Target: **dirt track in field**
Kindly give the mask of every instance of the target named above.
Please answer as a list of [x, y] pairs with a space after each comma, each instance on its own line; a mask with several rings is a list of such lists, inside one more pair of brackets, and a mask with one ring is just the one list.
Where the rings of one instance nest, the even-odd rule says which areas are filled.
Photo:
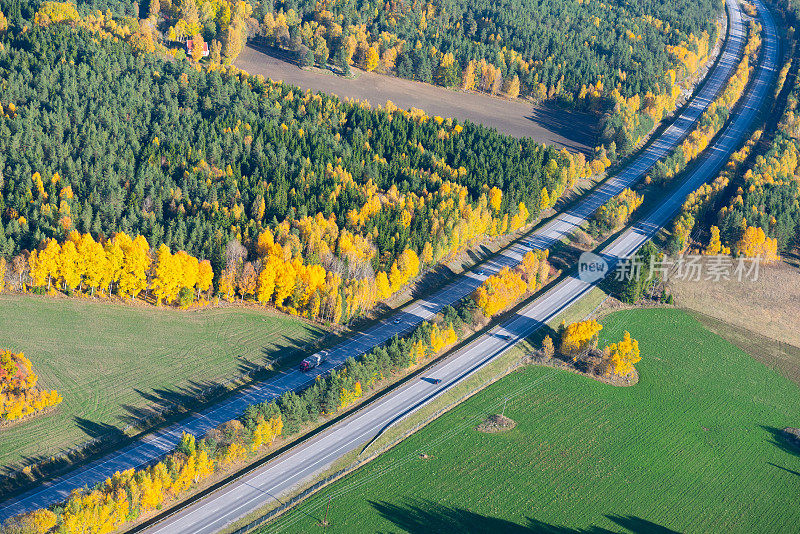
[[247, 46], [236, 61], [236, 66], [253, 75], [260, 74], [274, 80], [280, 80], [303, 88], [337, 95], [343, 98], [366, 100], [373, 106], [384, 105], [389, 99], [398, 107], [405, 109], [412, 107], [421, 109], [431, 116], [452, 117], [479, 123], [515, 137], [531, 137], [540, 142], [564, 147], [571, 151], [589, 153], [597, 143], [597, 118], [594, 114], [564, 111], [548, 105], [536, 106], [521, 100], [512, 101], [487, 95], [448, 89], [428, 84], [352, 69], [358, 76], [354, 79], [346, 79], [330, 72], [317, 69], [306, 70], [282, 59], [274, 51]]

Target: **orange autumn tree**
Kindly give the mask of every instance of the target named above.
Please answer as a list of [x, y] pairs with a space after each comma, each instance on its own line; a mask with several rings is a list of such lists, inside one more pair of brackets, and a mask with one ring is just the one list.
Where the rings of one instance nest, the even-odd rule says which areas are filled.
[[31, 362], [21, 353], [13, 353], [8, 350], [2, 350], [0, 354], [0, 421], [14, 421], [56, 405], [62, 401], [62, 397], [54, 390], [42, 391], [36, 387], [38, 376], [33, 372]]

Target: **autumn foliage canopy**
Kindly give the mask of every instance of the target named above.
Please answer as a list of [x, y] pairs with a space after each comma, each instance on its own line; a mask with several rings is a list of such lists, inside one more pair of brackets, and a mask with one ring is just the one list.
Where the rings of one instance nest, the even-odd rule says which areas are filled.
[[2, 350], [0, 354], [0, 421], [14, 421], [56, 405], [62, 401], [62, 397], [54, 390], [41, 390], [36, 387], [38, 376], [33, 372], [31, 362], [21, 353], [13, 353], [8, 350]]

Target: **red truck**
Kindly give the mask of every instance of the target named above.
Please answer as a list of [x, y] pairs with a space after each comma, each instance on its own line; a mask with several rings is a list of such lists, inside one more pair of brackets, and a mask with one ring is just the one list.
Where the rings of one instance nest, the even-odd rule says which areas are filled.
[[317, 353], [303, 360], [300, 365], [300, 370], [304, 372], [314, 368], [318, 366], [327, 360], [328, 355], [328, 351], [324, 350]]

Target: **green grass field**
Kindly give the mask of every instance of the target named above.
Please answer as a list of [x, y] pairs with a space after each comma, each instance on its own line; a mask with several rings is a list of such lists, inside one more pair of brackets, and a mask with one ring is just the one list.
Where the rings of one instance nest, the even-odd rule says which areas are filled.
[[42, 388], [57, 389], [64, 399], [56, 411], [0, 430], [0, 466], [13, 466], [25, 458], [51, 455], [101, 434], [115, 432], [134, 420], [144, 407], [171, 401], [179, 401], [199, 388], [234, 377], [320, 335], [322, 331], [298, 319], [254, 308], [233, 307], [187, 312], [164, 308], [140, 307], [95, 302], [74, 298], [66, 299], [6, 294], [0, 297], [0, 347], [23, 352], [30, 358]]
[[[800, 426], [800, 388], [703, 327], [689, 315], [678, 310], [656, 309], [618, 312], [604, 319], [604, 340], [618, 340], [627, 328], [641, 343], [640, 384], [627, 388], [615, 388], [582, 376], [541, 367], [529, 367], [508, 376], [445, 415], [360, 470], [325, 489], [260, 532], [324, 532], [320, 524], [330, 500], [329, 526], [325, 532], [532, 532], [555, 533], [644, 532], [797, 532], [800, 518], [797, 496], [800, 491], [800, 454], [786, 446], [776, 433], [786, 426]], [[499, 434], [481, 434], [473, 429], [486, 415], [499, 412], [508, 397], [506, 414], [518, 423], [514, 430]]]

